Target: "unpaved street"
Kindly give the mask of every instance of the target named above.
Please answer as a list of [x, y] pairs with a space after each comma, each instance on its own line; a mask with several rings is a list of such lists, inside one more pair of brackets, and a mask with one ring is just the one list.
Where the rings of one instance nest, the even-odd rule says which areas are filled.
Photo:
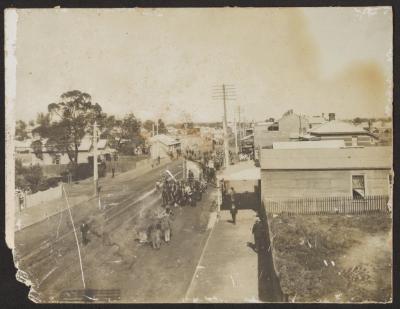
[[113, 295], [119, 295], [119, 301], [124, 302], [132, 301], [141, 302], [177, 302], [182, 301], [191, 279], [207, 235], [206, 229], [211, 202], [210, 194], [204, 195], [203, 201], [196, 207], [176, 208], [173, 223], [172, 239], [170, 244], [163, 244], [160, 250], [154, 250], [148, 245], [137, 242], [135, 228], [148, 212], [160, 205], [160, 194], [154, 190], [154, 185], [162, 170], [166, 168], [179, 177], [181, 170], [181, 161], [174, 161], [166, 167], [156, 168], [142, 176], [134, 179], [116, 178], [103, 181], [101, 194], [105, 211], [98, 210], [98, 201], [94, 199], [71, 208], [76, 228], [84, 220], [90, 219], [94, 227], [110, 236], [106, 239], [90, 234], [90, 243], [86, 246], [81, 246], [83, 277], [79, 262], [78, 253], [71, 222], [67, 211], [62, 212], [16, 233], [16, 259], [19, 263], [19, 268], [32, 283], [34, 292], [30, 295], [43, 301], [74, 301], [73, 293], [67, 293], [67, 291], [84, 289], [83, 280], [87, 289], [114, 290]]

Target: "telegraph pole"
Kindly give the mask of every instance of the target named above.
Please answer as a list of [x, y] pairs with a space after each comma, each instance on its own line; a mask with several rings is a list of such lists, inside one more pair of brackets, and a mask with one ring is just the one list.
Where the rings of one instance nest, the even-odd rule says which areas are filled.
[[240, 140], [243, 136], [242, 128], [241, 115], [241, 108], [239, 104], [238, 106], [238, 112], [239, 128], [239, 138]]
[[157, 119], [156, 121], [156, 133], [158, 136], [159, 132], [159, 124]]
[[93, 126], [93, 156], [94, 178], [93, 176], [94, 182], [94, 196], [97, 196], [98, 194], [98, 173], [97, 154], [97, 146], [98, 140], [97, 133], [97, 123], [96, 120]]
[[226, 87], [223, 83], [222, 87], [223, 89], [223, 96], [224, 116], [224, 120], [223, 124], [224, 128], [224, 145], [225, 163], [225, 167], [229, 166], [229, 148], [228, 133], [227, 116], [226, 97]]
[[235, 152], [237, 156], [238, 153], [238, 141], [237, 126], [236, 118], [236, 114], [234, 111], [234, 127], [235, 143]]
[[225, 166], [226, 168], [229, 164], [229, 143], [228, 138], [229, 138], [228, 134], [227, 115], [227, 110], [226, 101], [231, 100], [235, 100], [235, 95], [234, 91], [235, 89], [233, 85], [222, 84], [222, 87], [218, 86], [214, 88], [213, 99], [217, 99], [220, 100], [222, 99], [224, 110], [223, 122], [224, 136], [224, 149]]

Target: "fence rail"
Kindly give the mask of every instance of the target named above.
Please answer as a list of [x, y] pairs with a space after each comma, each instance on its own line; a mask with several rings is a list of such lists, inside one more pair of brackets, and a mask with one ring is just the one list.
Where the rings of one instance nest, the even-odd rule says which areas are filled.
[[321, 214], [359, 214], [377, 212], [387, 212], [389, 209], [388, 205], [389, 197], [384, 195], [377, 196], [367, 196], [362, 199], [354, 199], [351, 197], [323, 197], [319, 198], [313, 197], [308, 198], [278, 199], [264, 199], [264, 205], [266, 212], [271, 213], [302, 214], [312, 214], [316, 215]]

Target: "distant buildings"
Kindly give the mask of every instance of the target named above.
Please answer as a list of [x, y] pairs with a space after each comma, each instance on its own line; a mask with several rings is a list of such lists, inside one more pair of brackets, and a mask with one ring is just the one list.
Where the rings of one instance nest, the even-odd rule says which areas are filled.
[[[16, 159], [20, 160], [24, 166], [35, 165], [37, 164], [42, 166], [57, 165], [65, 165], [71, 162], [67, 153], [58, 152], [51, 148], [46, 147], [46, 139], [33, 140], [29, 139], [22, 141], [15, 141], [15, 147]], [[86, 135], [82, 140], [78, 149], [78, 163], [88, 163], [91, 157], [93, 159], [93, 146], [92, 139]], [[103, 139], [100, 139], [97, 144], [98, 154], [100, 160], [110, 160], [112, 156], [116, 151], [116, 150], [109, 147], [107, 140]], [[38, 149], [35, 149], [33, 142], [38, 143]]]
[[243, 153], [252, 153], [254, 150], [254, 128], [252, 127], [248, 127], [243, 130], [244, 135], [240, 140], [240, 151]]
[[382, 145], [391, 145], [392, 143], [393, 135], [392, 122], [390, 121], [376, 121], [371, 124], [371, 128], [370, 129], [372, 133], [379, 137], [379, 143]]
[[310, 130], [308, 139], [313, 137], [322, 140], [344, 140], [346, 146], [370, 146], [374, 145], [379, 141], [378, 137], [374, 134], [366, 130], [359, 126], [356, 126], [350, 123], [341, 121], [332, 120]]
[[300, 115], [294, 113], [292, 109], [283, 115], [278, 121], [272, 122], [268, 122], [256, 123], [254, 127], [254, 145], [256, 149], [268, 148], [272, 148], [274, 142], [284, 141], [288, 141], [292, 139], [297, 139], [308, 131], [309, 127], [309, 121], [307, 117]]
[[181, 149], [181, 142], [172, 137], [164, 134], [160, 134], [154, 136], [149, 139], [150, 146], [150, 150], [151, 158], [153, 159], [170, 157], [172, 155], [176, 157], [177, 153], [177, 151]]
[[335, 140], [343, 140], [346, 146], [374, 146], [379, 144], [379, 140], [382, 134], [379, 136], [376, 132], [384, 131], [388, 140], [391, 135], [391, 130], [387, 126], [386, 131], [377, 129], [374, 131], [366, 129], [362, 126], [357, 126], [349, 122], [335, 120], [335, 113], [329, 113], [327, 120], [324, 113], [320, 116], [314, 116], [308, 117], [295, 114], [291, 109], [281, 117], [282, 118], [274, 122], [266, 122], [256, 123], [254, 127], [254, 146], [256, 150], [268, 148], [272, 148], [273, 143], [279, 142], [300, 141]]
[[327, 122], [328, 121], [325, 117], [325, 115], [323, 112], [322, 115], [317, 116], [313, 116], [307, 117], [307, 118], [309, 125], [309, 129], [313, 129]]

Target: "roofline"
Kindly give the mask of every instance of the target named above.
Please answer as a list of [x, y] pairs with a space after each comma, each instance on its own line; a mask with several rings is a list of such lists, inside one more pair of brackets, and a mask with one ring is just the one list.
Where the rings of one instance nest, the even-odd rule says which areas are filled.
[[276, 169], [270, 168], [261, 168], [262, 171], [317, 171], [336, 170], [392, 170], [392, 167], [362, 167], [348, 168], [350, 167], [342, 168], [338, 167], [334, 168], [326, 167], [328, 168], [290, 168], [284, 169], [280, 168]]
[[322, 132], [324, 133], [309, 131], [308, 134], [313, 135], [318, 135], [316, 136], [325, 135], [349, 135], [358, 134], [365, 135], [369, 135], [373, 137], [378, 139], [378, 136], [370, 132], [361, 131], [351, 132]]

